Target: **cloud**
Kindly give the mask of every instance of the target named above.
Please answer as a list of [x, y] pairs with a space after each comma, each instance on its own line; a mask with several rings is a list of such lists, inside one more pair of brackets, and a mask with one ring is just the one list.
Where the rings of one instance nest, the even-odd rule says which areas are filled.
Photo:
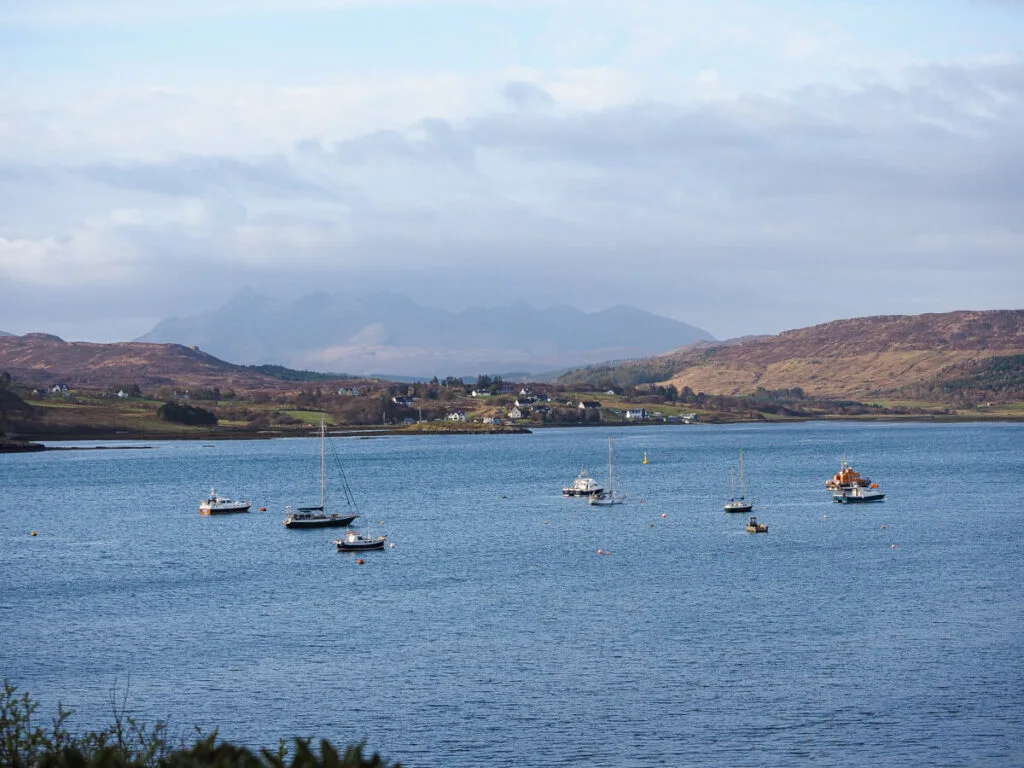
[[553, 106], [556, 102], [548, 92], [536, 84], [520, 81], [511, 81], [504, 84], [501, 89], [501, 93], [510, 104], [516, 108], [526, 110], [541, 110]]
[[[790, 89], [736, 90], [728, 61], [687, 59], [687, 41], [706, 51], [731, 51], [742, 42], [812, 63], [837, 30], [811, 19], [787, 40], [771, 40], [776, 21], [756, 35], [761, 12], [701, 37], [709, 12], [685, 3], [614, 34], [582, 33], [586, 50], [615, 49], [605, 60], [558, 68], [515, 66], [480, 72], [343, 74], [300, 85], [208, 83], [129, 86], [71, 97], [9, 92], [0, 123], [0, 304], [30, 312], [31, 298], [51, 287], [69, 305], [86, 307], [70, 286], [86, 285], [92, 310], [100, 313], [128, 285], [133, 292], [132, 316], [174, 314], [182, 300], [216, 301], [237, 285], [301, 292], [340, 284], [434, 293], [438, 302], [484, 303], [523, 297], [596, 309], [615, 303], [638, 304], [708, 328], [717, 336], [769, 329], [756, 317], [770, 315], [775, 328], [829, 318], [837, 301], [851, 301], [849, 314], [896, 311], [925, 287], [932, 309], [1020, 303], [1021, 201], [1024, 197], [1024, 60], [1018, 55], [860, 71], [842, 78], [805, 79]], [[716, 297], [747, 284], [751, 313], [737, 320]], [[854, 277], [871, 281], [870, 291], [814, 300]], [[583, 5], [565, 1], [540, 37], [561, 29]], [[637, 78], [652, 62], [679, 64], [680, 72]], [[601, 19], [629, 15], [601, 3]], [[962, 277], [984, 273], [987, 286]], [[0, 308], [0, 329], [12, 325]]]

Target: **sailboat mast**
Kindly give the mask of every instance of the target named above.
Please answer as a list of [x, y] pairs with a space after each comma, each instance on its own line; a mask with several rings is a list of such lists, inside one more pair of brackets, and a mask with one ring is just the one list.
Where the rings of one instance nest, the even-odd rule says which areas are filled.
[[743, 499], [745, 496], [744, 473], [744, 465], [743, 450], [741, 447], [740, 452], [740, 474], [741, 494], [740, 498]]
[[612, 439], [610, 435], [607, 442], [609, 443], [608, 450], [608, 464], [609, 486], [609, 495], [614, 496], [614, 484], [612, 468], [613, 464], [612, 459]]
[[320, 506], [322, 512], [326, 511], [324, 507], [325, 503], [325, 425], [325, 421], [322, 417], [321, 428], [321, 502]]

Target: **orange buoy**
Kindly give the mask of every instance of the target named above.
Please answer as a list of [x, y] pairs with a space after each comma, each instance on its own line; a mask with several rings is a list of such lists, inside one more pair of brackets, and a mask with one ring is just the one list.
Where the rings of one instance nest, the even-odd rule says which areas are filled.
[[364, 564], [364, 560], [361, 558], [357, 560], [357, 564]]
[[266, 507], [261, 507], [260, 510], [261, 512], [265, 512], [266, 511]]
[[664, 513], [660, 516], [664, 519], [667, 518], [667, 514], [665, 513]]
[[597, 552], [599, 555], [603, 554], [603, 550], [602, 549], [598, 549]]

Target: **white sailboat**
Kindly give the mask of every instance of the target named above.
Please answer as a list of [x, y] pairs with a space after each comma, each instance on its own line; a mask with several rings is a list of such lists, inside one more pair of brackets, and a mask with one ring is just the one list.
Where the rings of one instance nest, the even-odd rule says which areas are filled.
[[744, 466], [743, 451], [741, 447], [739, 454], [740, 470], [740, 495], [738, 499], [735, 496], [735, 477], [732, 467], [730, 471], [731, 481], [731, 498], [724, 506], [725, 511], [729, 513], [747, 513], [751, 511], [753, 507], [753, 502], [745, 501], [744, 474]]
[[[325, 421], [322, 417], [320, 428], [321, 447], [321, 467], [320, 504], [316, 506], [299, 507], [294, 511], [289, 505], [283, 525], [288, 528], [305, 528], [348, 527], [359, 515], [349, 486], [342, 470], [341, 472], [342, 484], [346, 505], [357, 513], [341, 515], [336, 513], [327, 514], [325, 505], [326, 498], [326, 432]], [[340, 471], [340, 461], [338, 465]]]
[[589, 504], [599, 506], [609, 506], [623, 503], [626, 497], [624, 493], [616, 494], [614, 485], [613, 456], [612, 439], [609, 435], [608, 442], [608, 489], [590, 497]]

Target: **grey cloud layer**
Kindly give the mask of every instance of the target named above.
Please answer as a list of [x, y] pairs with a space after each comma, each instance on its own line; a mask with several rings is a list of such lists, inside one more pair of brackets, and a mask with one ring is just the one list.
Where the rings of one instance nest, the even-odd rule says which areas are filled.
[[[586, 310], [615, 303], [636, 303], [706, 327], [720, 337], [735, 332], [713, 300], [678, 308], [678, 284], [728, 285], [736, 274], [756, 274], [767, 295], [754, 300], [764, 313], [805, 303], [836, 260], [885, 271], [887, 278], [851, 314], [898, 310], [924, 284], [937, 309], [1020, 304], [1019, 278], [1024, 196], [1024, 61], [994, 65], [919, 69], [906, 86], [872, 82], [855, 89], [811, 87], [776, 98], [754, 98], [680, 105], [647, 101], [593, 112], [568, 111], [537, 85], [510, 81], [500, 91], [510, 109], [458, 122], [427, 118], [406, 131], [380, 131], [342, 142], [320, 136], [265, 157], [182, 155], [153, 160], [104, 158], [80, 165], [23, 166], [9, 158], [0, 168], [0, 237], [67, 240], [87, 221], [101, 238], [126, 238], [153, 276], [176, 260], [259, 287], [291, 275], [296, 285], [325, 279], [423, 287], [517, 285], [533, 300], [564, 298], [561, 284], [526, 276], [558, 263], [560, 274], [602, 273], [604, 280], [583, 280], [590, 295], [576, 303]], [[946, 285], [950, 275], [981, 270], [1003, 286]], [[832, 308], [822, 303], [804, 320], [780, 320], [782, 326], [827, 319]], [[159, 303], [168, 286], [139, 286]], [[618, 295], [603, 303], [593, 295], [612, 284]], [[16, 285], [27, 278], [16, 272], [5, 277]]]

